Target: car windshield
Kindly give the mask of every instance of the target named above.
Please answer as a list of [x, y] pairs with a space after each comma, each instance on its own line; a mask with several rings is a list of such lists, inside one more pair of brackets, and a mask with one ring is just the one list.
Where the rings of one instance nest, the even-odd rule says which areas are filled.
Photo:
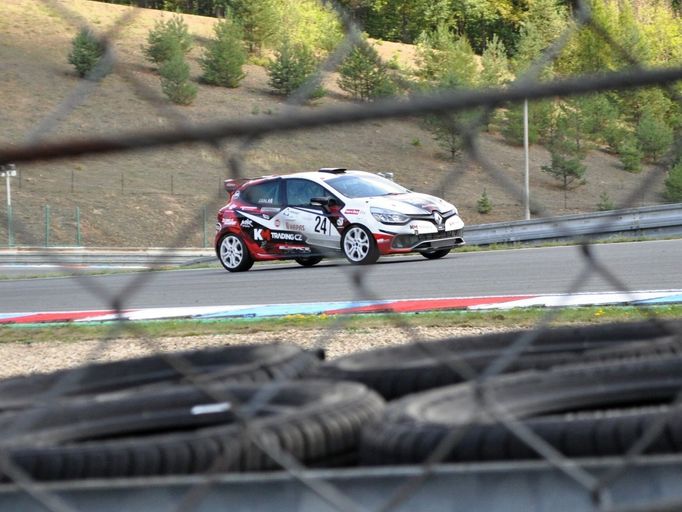
[[351, 198], [357, 198], [379, 196], [408, 193], [410, 191], [403, 187], [387, 179], [377, 176], [342, 175], [325, 182], [346, 197]]

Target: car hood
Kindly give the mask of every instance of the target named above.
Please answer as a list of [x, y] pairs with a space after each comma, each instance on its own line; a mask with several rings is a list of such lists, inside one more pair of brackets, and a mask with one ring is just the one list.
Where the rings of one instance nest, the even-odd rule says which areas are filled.
[[426, 194], [411, 192], [397, 195], [373, 197], [370, 201], [370, 206], [392, 210], [409, 215], [417, 215], [430, 214], [434, 211], [445, 212], [452, 210], [455, 206], [440, 198]]

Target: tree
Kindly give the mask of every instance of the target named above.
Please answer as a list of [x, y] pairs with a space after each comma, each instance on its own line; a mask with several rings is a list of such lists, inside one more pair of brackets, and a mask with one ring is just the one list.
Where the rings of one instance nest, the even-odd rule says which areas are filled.
[[245, 75], [242, 68], [246, 60], [246, 52], [243, 45], [241, 28], [228, 18], [218, 22], [214, 27], [214, 38], [209, 41], [203, 55], [199, 60], [203, 73], [201, 79], [208, 84], [232, 88], [237, 87]]
[[159, 71], [161, 76], [161, 84], [163, 92], [167, 95], [170, 100], [177, 104], [184, 105], [190, 105], [195, 98], [197, 93], [197, 87], [189, 81], [190, 74], [189, 70], [189, 66], [184, 59], [184, 55], [180, 52], [176, 52], [163, 63]]
[[546, 172], [556, 179], [561, 181], [564, 192], [564, 208], [567, 208], [567, 192], [572, 185], [579, 186], [584, 184], [584, 177], [586, 170], [580, 159], [566, 155], [557, 148], [550, 149], [551, 159], [550, 165], [542, 166], [542, 171]]
[[447, 25], [440, 23], [434, 31], [423, 33], [418, 42], [418, 55], [420, 63], [420, 69], [419, 73], [423, 81], [431, 85], [469, 87], [473, 86], [478, 80], [478, 69], [474, 52], [465, 36], [459, 37], [455, 36]]
[[477, 209], [478, 213], [483, 214], [487, 214], [491, 212], [493, 208], [493, 204], [489, 197], [485, 188], [484, 189], [481, 196], [477, 202]]
[[664, 120], [654, 114], [646, 111], [637, 125], [636, 136], [644, 154], [654, 162], [669, 148], [673, 141], [673, 130], [666, 124]]
[[[267, 67], [269, 78], [269, 85], [278, 93], [287, 96], [298, 89], [316, 73], [317, 60], [311, 50], [302, 44], [293, 44], [286, 39], [275, 52], [275, 57]], [[318, 79], [311, 84], [307, 97], [320, 97], [324, 92]]]
[[537, 0], [531, 3], [525, 19], [521, 24], [519, 35], [519, 41], [514, 61], [516, 69], [520, 71], [524, 70], [541, 55], [544, 50], [567, 28], [567, 16], [564, 8], [560, 6], [557, 0]]
[[665, 190], [664, 194], [665, 198], [671, 202], [682, 202], [682, 159], [679, 159], [675, 165], [670, 170], [665, 182]]
[[482, 69], [480, 75], [480, 84], [487, 86], [499, 86], [505, 84], [513, 79], [513, 74], [511, 73], [505, 47], [501, 40], [494, 34], [492, 39], [487, 42], [486, 47], [482, 54], [481, 59]]
[[80, 77], [85, 77], [93, 70], [100, 60], [105, 50], [104, 44], [87, 28], [82, 28], [72, 41], [72, 49], [68, 57], [68, 61], [75, 67]]
[[153, 29], [148, 33], [147, 42], [147, 46], [142, 49], [147, 59], [157, 64], [161, 64], [172, 57], [179, 53], [183, 56], [188, 53], [192, 46], [193, 42], [192, 36], [190, 35], [186, 24], [181, 16], [174, 16], [167, 20], [157, 20]]
[[353, 98], [365, 101], [371, 101], [377, 98], [394, 94], [396, 89], [388, 73], [387, 67], [383, 64], [376, 51], [367, 41], [365, 39], [356, 45], [339, 67], [340, 77], [338, 83], [341, 89], [351, 94]]
[[273, 0], [231, 0], [231, 12], [237, 22], [242, 26], [244, 33], [244, 39], [247, 45], [249, 53], [259, 54], [264, 46], [269, 44], [276, 40], [280, 24], [278, 17], [276, 8]]

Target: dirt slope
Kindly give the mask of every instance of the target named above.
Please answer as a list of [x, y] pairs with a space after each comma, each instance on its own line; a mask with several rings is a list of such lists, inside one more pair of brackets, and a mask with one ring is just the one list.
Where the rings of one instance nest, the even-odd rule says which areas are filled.
[[[80, 81], [67, 61], [71, 41], [79, 26], [78, 21], [63, 18], [63, 13], [36, 0], [6, 0], [0, 4], [0, 50], [2, 103], [0, 109], [0, 146], [26, 142], [43, 123], [49, 128], [40, 132], [43, 138], [77, 137], [174, 127], [174, 112], [179, 112], [190, 123], [286, 115], [290, 108], [268, 91], [266, 70], [256, 65], [246, 65], [246, 78], [236, 90], [199, 85], [198, 97], [191, 107], [173, 108], [161, 94], [157, 72], [143, 57], [141, 48], [155, 20], [169, 14], [140, 8], [115, 29], [114, 39], [118, 57], [117, 71], [98, 84]], [[197, 246], [212, 240], [215, 209], [222, 203], [221, 180], [230, 173], [223, 160], [236, 152], [241, 141], [226, 141], [221, 155], [208, 145], [195, 144], [176, 148], [21, 165], [21, 178], [12, 182], [17, 243], [36, 246], [46, 243], [46, 205], [50, 205], [48, 243], [55, 245], [73, 245], [76, 240], [76, 207], [80, 208], [82, 243], [89, 246]], [[416, 120], [370, 122], [354, 126], [331, 127], [270, 137], [246, 151], [244, 165], [247, 175], [277, 174], [329, 166], [342, 166], [372, 171], [394, 171], [397, 181], [414, 190], [434, 192], [457, 204], [467, 224], [523, 218], [520, 198], [477, 165], [463, 158], [453, 164]], [[606, 191], [616, 204], [641, 187], [642, 180], [658, 172], [653, 188], [637, 198], [637, 205], [661, 202], [663, 172], [652, 167], [637, 175], [625, 173], [615, 157], [594, 150], [586, 159], [588, 184], [569, 194], [566, 208], [559, 184], [539, 170], [549, 159], [542, 147], [531, 148], [531, 195], [554, 215], [595, 210], [601, 193]], [[522, 187], [523, 149], [506, 145], [493, 133], [480, 137], [481, 146], [490, 163]], [[83, 0], [59, 1], [102, 33], [112, 29], [130, 8]], [[376, 47], [387, 60], [395, 53], [403, 66], [409, 67], [414, 59], [414, 48], [396, 43], [382, 43]], [[316, 110], [351, 102], [334, 86], [335, 76], [327, 76], [330, 93], [315, 104], [301, 108]], [[186, 20], [193, 35], [210, 36], [214, 19], [187, 15]], [[476, 212], [476, 203], [485, 187], [494, 204], [494, 211], [484, 217]], [[47, 122], [68, 98], [77, 99], [75, 108], [60, 113], [54, 122]], [[202, 49], [196, 44], [189, 57], [195, 79], [201, 73], [196, 61]], [[0, 225], [0, 244], [6, 244], [6, 225]], [[0, 208], [0, 216], [5, 217], [4, 201]]]

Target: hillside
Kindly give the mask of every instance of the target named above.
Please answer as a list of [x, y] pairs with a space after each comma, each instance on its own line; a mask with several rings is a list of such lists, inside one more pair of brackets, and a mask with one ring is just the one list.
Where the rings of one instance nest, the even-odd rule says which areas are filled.
[[[191, 123], [230, 119], [284, 115], [289, 107], [268, 90], [266, 71], [260, 66], [246, 65], [246, 77], [238, 89], [225, 89], [198, 84], [199, 93], [192, 107], [171, 107], [160, 91], [158, 73], [144, 58], [141, 48], [156, 19], [169, 14], [140, 8], [120, 29], [115, 39], [118, 61], [117, 71], [96, 85], [79, 80], [66, 58], [79, 25], [36, 0], [7, 0], [0, 5], [0, 59], [3, 63], [0, 145], [5, 146], [27, 141], [34, 130], [71, 95], [84, 100], [59, 118], [44, 137], [55, 138], [121, 133], [174, 126], [170, 111], [178, 111]], [[195, 246], [203, 244], [203, 208], [207, 209], [206, 231], [209, 245], [212, 237], [215, 211], [225, 200], [220, 185], [229, 174], [221, 155], [208, 145], [189, 145], [177, 148], [20, 165], [21, 178], [12, 183], [17, 245], [42, 245], [45, 241], [45, 205], [50, 205], [50, 245], [73, 245], [76, 239], [75, 208], [80, 207], [82, 243], [88, 246]], [[463, 158], [453, 164], [416, 120], [370, 122], [355, 126], [331, 127], [267, 138], [248, 150], [244, 162], [246, 175], [278, 174], [335, 165], [372, 171], [393, 171], [398, 182], [417, 191], [434, 192], [457, 204], [467, 224], [521, 219], [523, 214], [522, 203], [479, 167]], [[534, 146], [531, 150], [531, 196], [556, 215], [596, 210], [601, 193], [606, 192], [617, 205], [657, 169], [649, 166], [640, 175], [624, 172], [617, 158], [595, 150], [587, 157], [587, 184], [569, 193], [567, 208], [559, 184], [539, 169], [549, 161], [546, 150]], [[506, 145], [496, 134], [485, 134], [480, 141], [486, 157], [521, 187], [522, 183], [523, 149]], [[129, 8], [84, 0], [60, 2], [84, 18], [98, 31], [108, 31]], [[305, 109], [321, 109], [327, 106], [351, 103], [335, 85], [335, 76], [327, 76], [328, 95]], [[414, 48], [396, 43], [381, 43], [376, 48], [387, 61], [395, 53], [404, 66], [410, 66]], [[192, 34], [209, 37], [216, 19], [184, 15]], [[639, 198], [639, 205], [659, 203], [664, 175], [659, 171], [655, 188]], [[476, 213], [476, 203], [485, 188], [495, 207], [486, 216]], [[194, 78], [198, 76], [201, 47], [196, 44], [189, 57]], [[238, 150], [241, 141], [225, 141], [222, 151], [229, 156]], [[0, 244], [5, 245], [8, 237], [4, 221], [0, 227]], [[6, 219], [4, 200], [0, 206], [0, 218]], [[157, 100], [149, 102], [149, 90]]]

